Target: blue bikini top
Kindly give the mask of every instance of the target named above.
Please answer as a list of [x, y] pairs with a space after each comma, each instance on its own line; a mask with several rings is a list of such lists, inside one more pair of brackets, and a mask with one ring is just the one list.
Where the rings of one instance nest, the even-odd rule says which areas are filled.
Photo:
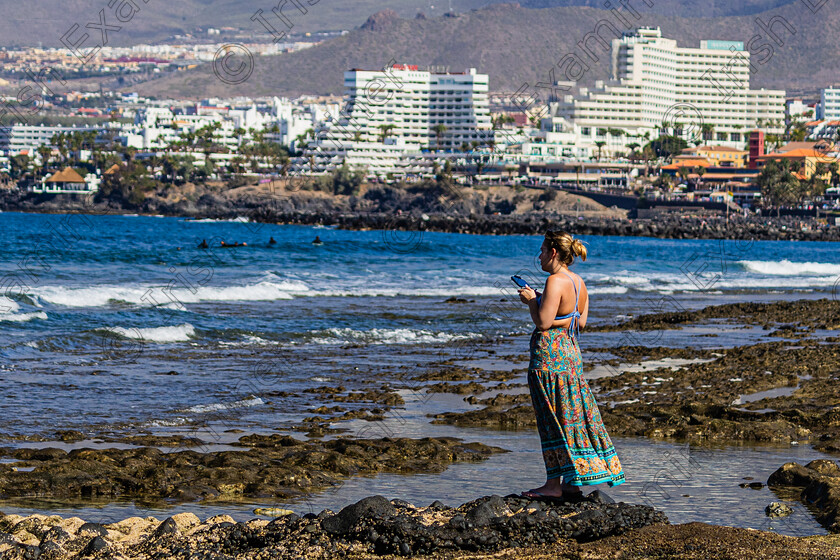
[[576, 298], [574, 306], [574, 311], [565, 315], [555, 317], [555, 320], [571, 319], [568, 329], [569, 334], [573, 336], [579, 332], [578, 320], [581, 318], [581, 314], [578, 309], [579, 297], [579, 286], [576, 286], [573, 278], [569, 274], [564, 271], [561, 271], [571, 280], [575, 293]]
[[576, 297], [574, 307], [574, 311], [566, 315], [554, 317], [557, 320], [571, 318], [571, 321], [568, 328], [569, 335], [574, 335], [578, 333], [579, 326], [578, 325], [578, 320], [582, 317], [578, 309], [579, 297], [579, 286], [576, 286], [572, 277], [567, 272], [563, 271], [572, 282]]

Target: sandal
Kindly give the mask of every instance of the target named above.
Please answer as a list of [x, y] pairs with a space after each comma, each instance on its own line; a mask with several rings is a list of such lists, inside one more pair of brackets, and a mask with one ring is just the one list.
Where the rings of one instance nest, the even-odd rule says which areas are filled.
[[552, 496], [540, 493], [534, 490], [529, 490], [520, 494], [521, 497], [532, 500], [546, 503], [551, 504], [560, 504], [564, 503], [568, 501], [565, 496]]

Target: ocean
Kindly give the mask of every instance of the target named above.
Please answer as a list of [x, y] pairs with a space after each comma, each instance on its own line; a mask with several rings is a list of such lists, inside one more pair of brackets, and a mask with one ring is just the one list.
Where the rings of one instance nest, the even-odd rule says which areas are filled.
[[[537, 264], [540, 236], [493, 236], [420, 232], [345, 231], [329, 228], [139, 216], [97, 216], [2, 213], [0, 219], [4, 235], [0, 300], [0, 377], [0, 445], [45, 445], [58, 440], [65, 429], [81, 432], [87, 445], [107, 445], [105, 439], [141, 433], [197, 435], [208, 441], [208, 449], [221, 449], [244, 432], [270, 433], [290, 429], [319, 406], [318, 395], [304, 390], [325, 385], [355, 390], [389, 383], [403, 392], [407, 369], [420, 371], [448, 358], [468, 363], [489, 347], [524, 368], [532, 324], [509, 276], [517, 274], [540, 286], [545, 276]], [[698, 308], [726, 302], [831, 297], [839, 296], [840, 252], [836, 243], [686, 240], [584, 236], [590, 259], [573, 267], [585, 279], [590, 295], [590, 325], [618, 321], [637, 314]], [[419, 421], [394, 425], [386, 435], [449, 435], [491, 443], [511, 438], [509, 434], [435, 427], [422, 420], [425, 411], [468, 406], [448, 395], [425, 400], [417, 407]], [[763, 332], [734, 329], [717, 338], [698, 338], [695, 331], [668, 331], [657, 337], [657, 345], [726, 347], [762, 340]], [[621, 342], [622, 333], [583, 333], [582, 350]], [[653, 448], [655, 444], [634, 440], [629, 446]], [[356, 431], [366, 422], [359, 420], [347, 424]], [[221, 242], [248, 244], [232, 248], [222, 247]], [[540, 478], [540, 464], [528, 476]]]

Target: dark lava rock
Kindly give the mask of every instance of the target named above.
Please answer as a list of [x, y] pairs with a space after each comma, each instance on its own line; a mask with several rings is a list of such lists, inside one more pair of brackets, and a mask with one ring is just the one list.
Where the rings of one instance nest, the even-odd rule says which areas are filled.
[[[66, 453], [60, 451], [44, 453], [35, 470], [15, 472], [13, 476], [0, 475], [0, 495], [11, 498], [37, 495], [46, 498], [113, 498], [121, 496], [150, 500], [168, 498], [180, 501], [226, 498], [230, 500], [251, 497], [289, 498], [335, 485], [347, 477], [389, 471], [405, 473], [440, 472], [455, 461], [478, 462], [505, 450], [476, 443], [465, 443], [453, 438], [379, 438], [338, 438], [324, 442], [302, 441], [276, 434], [243, 436], [236, 444], [243, 450], [201, 453], [191, 450], [164, 453], [152, 447], [121, 449], [101, 449], [79, 448]], [[395, 406], [402, 402], [397, 393], [385, 389], [335, 396], [353, 402], [374, 402], [383, 407]], [[0, 453], [13, 455], [16, 459], [29, 460], [38, 453], [28, 448]]]
[[39, 549], [41, 554], [40, 558], [43, 560], [47, 560], [63, 558], [66, 554], [66, 551], [57, 543], [51, 540], [40, 543]]
[[363, 517], [382, 517], [392, 515], [396, 513], [396, 508], [386, 498], [377, 495], [363, 499], [356, 503], [344, 508], [337, 514], [323, 520], [322, 525], [323, 529], [330, 534], [345, 534]]
[[503, 499], [499, 496], [495, 495], [467, 512], [465, 520], [471, 523], [476, 527], [480, 527], [489, 525], [493, 519], [504, 515], [510, 511]]
[[795, 462], [786, 463], [771, 475], [768, 480], [768, 486], [785, 486], [801, 488], [800, 499], [807, 504], [813, 504], [819, 509], [819, 513], [816, 517], [818, 521], [830, 531], [834, 533], [840, 532], [840, 470], [834, 462], [823, 460], [817, 460], [809, 463], [803, 467]]
[[155, 537], [161, 537], [161, 536], [178, 534], [179, 532], [178, 526], [172, 517], [166, 519], [155, 529], [154, 534]]
[[616, 504], [615, 500], [601, 490], [596, 490], [585, 497], [590, 501], [602, 504]]
[[64, 529], [58, 526], [54, 526], [49, 529], [42, 537], [42, 543], [49, 541], [60, 544], [62, 544], [72, 539], [72, 535]]
[[88, 522], [79, 527], [77, 534], [79, 536], [94, 536], [107, 537], [108, 533], [107, 529], [101, 525], [97, 523], [92, 523]]
[[108, 543], [101, 537], [97, 536], [90, 540], [90, 541], [84, 549], [81, 554], [81, 556], [89, 556], [106, 549], [108, 547]]

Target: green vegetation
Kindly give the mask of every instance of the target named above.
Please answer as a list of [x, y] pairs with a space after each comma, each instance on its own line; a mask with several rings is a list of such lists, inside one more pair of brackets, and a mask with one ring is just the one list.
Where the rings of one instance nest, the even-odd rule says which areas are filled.
[[794, 173], [801, 170], [794, 168], [789, 160], [769, 160], [757, 178], [757, 183], [761, 189], [762, 199], [766, 206], [776, 208], [779, 215], [782, 206], [792, 206], [812, 201], [823, 194], [827, 185], [821, 177], [832, 170], [832, 178], [836, 177], [837, 163], [830, 165], [818, 163], [812, 176], [808, 179], [801, 180]]
[[660, 137], [652, 141], [645, 146], [645, 150], [649, 149], [656, 157], [666, 159], [672, 156], [680, 154], [682, 150], [689, 147], [687, 142], [678, 136], [668, 135], [661, 135]]
[[359, 194], [360, 186], [364, 181], [365, 175], [364, 171], [358, 170], [351, 170], [345, 163], [331, 174], [319, 177], [315, 182], [316, 187], [325, 192], [336, 195], [350, 195], [354, 196]]

